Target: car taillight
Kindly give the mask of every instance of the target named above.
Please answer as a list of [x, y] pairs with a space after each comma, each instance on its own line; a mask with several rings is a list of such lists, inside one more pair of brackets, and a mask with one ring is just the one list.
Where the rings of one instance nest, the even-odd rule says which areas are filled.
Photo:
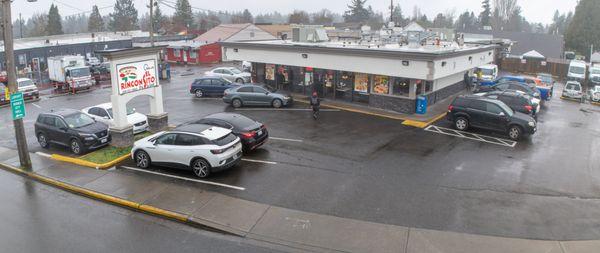
[[261, 129], [266, 129], [266, 125], [263, 124], [261, 127]]
[[219, 154], [223, 153], [226, 149], [217, 149], [215, 150], [211, 150], [211, 153], [214, 154]]
[[248, 139], [253, 137], [254, 136], [254, 132], [243, 132], [245, 133], [241, 133], [241, 137], [245, 139]]
[[529, 105], [526, 105], [525, 108], [528, 112], [531, 112], [533, 109], [533, 107]]
[[448, 112], [451, 112], [453, 110], [454, 106], [453, 105], [449, 105], [448, 108]]

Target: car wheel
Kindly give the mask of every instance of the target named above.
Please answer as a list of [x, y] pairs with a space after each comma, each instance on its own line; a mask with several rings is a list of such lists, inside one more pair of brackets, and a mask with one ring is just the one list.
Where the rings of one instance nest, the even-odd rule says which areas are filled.
[[455, 125], [456, 129], [463, 131], [468, 129], [469, 125], [469, 121], [466, 118], [462, 117], [458, 117], [455, 121]]
[[140, 168], [146, 169], [150, 166], [151, 162], [150, 156], [149, 156], [147, 152], [141, 150], [136, 152], [134, 157], [135, 157], [136, 166]]
[[508, 133], [509, 137], [513, 140], [515, 140], [515, 141], [520, 139], [522, 134], [522, 130], [521, 127], [514, 125], [510, 127]]
[[41, 147], [44, 148], [49, 148], [49, 143], [47, 137], [46, 138], [45, 134], [41, 133], [38, 136], [38, 141]]
[[209, 176], [210, 174], [210, 166], [206, 160], [199, 158], [192, 162], [192, 169], [195, 175], [201, 178], [205, 178]]
[[282, 106], [282, 101], [279, 99], [274, 99], [272, 102], [272, 106], [275, 108], [281, 108]]
[[232, 102], [232, 106], [235, 108], [239, 108], [243, 106], [241, 105], [243, 105], [241, 100], [239, 99], [233, 99]]
[[84, 150], [84, 149], [80, 141], [76, 139], [72, 139], [70, 143], [70, 148], [72, 153], [78, 155], [82, 154]]
[[195, 94], [195, 97], [200, 98], [202, 98], [204, 95], [203, 91], [199, 89], [197, 90], [196, 90], [194, 94]]
[[245, 81], [241, 78], [237, 78], [235, 82], [238, 83], [239, 83], [243, 84], [244, 82]]

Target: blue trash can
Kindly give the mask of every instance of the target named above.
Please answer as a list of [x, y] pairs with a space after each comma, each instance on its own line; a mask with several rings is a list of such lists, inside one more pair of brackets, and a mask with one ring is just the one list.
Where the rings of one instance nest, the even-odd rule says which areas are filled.
[[416, 113], [419, 114], [426, 114], [427, 110], [428, 101], [426, 96], [419, 95], [417, 98], [416, 107]]

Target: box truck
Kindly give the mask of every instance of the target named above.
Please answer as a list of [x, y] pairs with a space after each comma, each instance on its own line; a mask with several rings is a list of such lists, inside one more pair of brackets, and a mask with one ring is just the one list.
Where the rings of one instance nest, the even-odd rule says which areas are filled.
[[89, 89], [93, 84], [90, 68], [86, 65], [84, 56], [57, 56], [48, 58], [48, 65], [49, 77], [56, 88], [67, 89], [74, 92], [83, 89]]

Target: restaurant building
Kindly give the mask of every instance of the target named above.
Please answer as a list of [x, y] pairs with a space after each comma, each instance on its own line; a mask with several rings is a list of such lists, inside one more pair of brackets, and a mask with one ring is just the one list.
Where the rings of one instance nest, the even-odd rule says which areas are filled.
[[295, 93], [308, 95], [315, 91], [322, 97], [335, 100], [361, 104], [371, 107], [403, 113], [413, 114], [416, 110], [416, 101], [419, 96], [426, 97], [429, 106], [465, 89], [464, 76], [465, 72], [482, 65], [493, 63], [495, 45], [459, 45], [453, 42], [438, 42], [433, 44], [391, 44], [357, 43], [342, 41], [301, 42], [286, 40], [269, 40], [267, 41], [233, 42], [222, 42], [223, 61], [247, 61], [252, 62], [253, 81], [266, 84]]

